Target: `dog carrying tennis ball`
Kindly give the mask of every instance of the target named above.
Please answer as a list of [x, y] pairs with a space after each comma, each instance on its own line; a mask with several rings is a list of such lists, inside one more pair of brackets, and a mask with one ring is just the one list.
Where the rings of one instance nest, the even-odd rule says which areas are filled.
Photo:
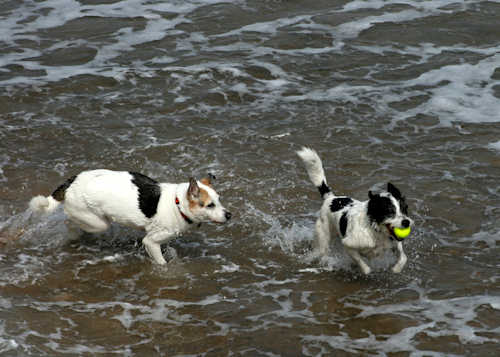
[[411, 232], [411, 228], [409, 227], [405, 228], [401, 228], [395, 227], [393, 230], [396, 236], [401, 239], [406, 238]]

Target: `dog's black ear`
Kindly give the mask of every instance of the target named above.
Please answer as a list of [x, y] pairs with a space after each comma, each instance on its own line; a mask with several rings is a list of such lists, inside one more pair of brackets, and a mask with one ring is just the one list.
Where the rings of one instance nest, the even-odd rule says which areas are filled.
[[368, 195], [369, 199], [375, 198], [373, 197], [375, 196], [371, 190], [369, 192], [368, 190]]
[[189, 185], [187, 193], [188, 194], [188, 198], [194, 199], [198, 199], [198, 198], [200, 194], [200, 190], [196, 180], [192, 177], [190, 177], [189, 180]]
[[402, 198], [402, 195], [399, 189], [395, 186], [389, 182], [388, 181], [387, 188], [388, 192], [395, 198], [398, 200]]

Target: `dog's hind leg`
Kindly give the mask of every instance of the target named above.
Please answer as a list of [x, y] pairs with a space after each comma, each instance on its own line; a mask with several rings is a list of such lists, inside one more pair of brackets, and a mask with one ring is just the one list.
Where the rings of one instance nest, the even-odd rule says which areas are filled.
[[347, 252], [359, 266], [364, 274], [366, 275], [370, 274], [371, 270], [372, 269], [368, 266], [359, 253], [356, 249], [345, 247]]
[[79, 212], [78, 216], [70, 215], [68, 213], [68, 218], [79, 227], [84, 231], [90, 233], [98, 233], [106, 231], [110, 227], [110, 222], [106, 219], [98, 216], [91, 213], [83, 213]]
[[400, 273], [405, 265], [407, 261], [407, 257], [403, 250], [403, 247], [402, 242], [398, 242], [397, 244], [397, 248], [399, 252], [399, 258], [396, 264], [393, 266], [392, 271], [395, 273]]
[[315, 239], [314, 248], [316, 252], [323, 256], [328, 254], [329, 249], [329, 245], [331, 237], [329, 223], [320, 217], [317, 221], [315, 227], [316, 235]]

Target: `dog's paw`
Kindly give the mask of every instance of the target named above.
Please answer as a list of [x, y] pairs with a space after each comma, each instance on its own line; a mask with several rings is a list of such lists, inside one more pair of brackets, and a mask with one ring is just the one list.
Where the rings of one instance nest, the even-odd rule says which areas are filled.
[[393, 273], [397, 273], [397, 274], [401, 273], [401, 272], [403, 268], [403, 266], [399, 264], [396, 264], [392, 269]]
[[368, 275], [371, 273], [371, 268], [367, 266], [362, 266], [361, 269], [363, 273], [363, 274]]
[[407, 260], [407, 258], [405, 254], [403, 253], [397, 263], [393, 266], [392, 271], [395, 273], [401, 273], [401, 272], [406, 264]]
[[167, 265], [167, 261], [165, 259], [161, 260], [154, 259], [154, 263], [160, 266], [165, 266]]

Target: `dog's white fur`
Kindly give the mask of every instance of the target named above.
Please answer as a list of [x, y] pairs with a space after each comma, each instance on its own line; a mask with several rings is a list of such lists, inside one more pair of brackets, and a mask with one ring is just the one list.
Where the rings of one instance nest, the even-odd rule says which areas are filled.
[[[315, 186], [319, 188], [324, 200], [315, 228], [316, 235], [315, 240], [315, 248], [320, 255], [326, 255], [329, 250], [330, 241], [332, 236], [339, 236], [346, 251], [359, 266], [364, 274], [369, 274], [371, 269], [362, 257], [370, 258], [396, 246], [400, 256], [391, 270], [396, 273], [400, 273], [407, 262], [407, 257], [404, 252], [402, 242], [397, 240], [393, 232], [394, 227], [402, 228], [413, 225], [413, 221], [402, 211], [401, 202], [388, 192], [384, 192], [377, 195], [369, 194], [371, 200], [375, 196], [389, 199], [394, 208], [394, 214], [380, 222], [374, 222], [368, 214], [368, 206], [370, 201], [360, 201], [343, 196], [334, 196], [327, 184], [322, 162], [316, 151], [305, 147], [296, 153], [303, 161], [310, 179]], [[388, 185], [396, 195], [404, 199], [393, 185]], [[342, 227], [341, 220], [345, 220]], [[332, 202], [336, 209], [332, 208]], [[342, 234], [342, 228], [346, 231]]]
[[[145, 229], [146, 235], [142, 241], [146, 250], [156, 263], [162, 265], [166, 263], [161, 251], [160, 245], [167, 242], [173, 238], [202, 222], [224, 223], [232, 216], [220, 203], [219, 196], [211, 185], [211, 177], [197, 181], [191, 178], [190, 182], [177, 184], [169, 183], [156, 183], [156, 194], [159, 198], [154, 214], [146, 215], [140, 205], [140, 191], [132, 173], [107, 170], [102, 169], [82, 172], [66, 183], [66, 188], [63, 184], [57, 189], [63, 191], [64, 198], [59, 201], [54, 198], [56, 190], [50, 197], [36, 196], [30, 202], [30, 208], [36, 212], [50, 213], [56, 209], [60, 204], [64, 202], [64, 210], [69, 219], [86, 232], [95, 233], [106, 231], [113, 222], [136, 228]], [[139, 175], [149, 180], [146, 176]]]

